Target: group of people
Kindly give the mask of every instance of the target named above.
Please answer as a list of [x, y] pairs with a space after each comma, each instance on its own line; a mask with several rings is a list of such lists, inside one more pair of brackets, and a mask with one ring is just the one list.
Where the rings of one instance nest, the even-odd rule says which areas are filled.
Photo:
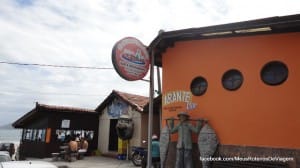
[[63, 158], [66, 160], [71, 161], [73, 156], [77, 158], [75, 159], [81, 159], [86, 152], [87, 152], [88, 146], [88, 141], [84, 138], [82, 138], [78, 135], [74, 136], [70, 136], [70, 137], [67, 142], [66, 138], [61, 149], [63, 149]]
[[82, 139], [79, 139], [75, 140], [77, 139], [72, 139], [72, 140], [68, 142], [68, 146], [69, 146], [71, 152], [76, 152], [80, 150], [83, 151], [81, 150], [85, 150], [85, 152], [86, 152], [88, 148], [88, 144], [87, 139], [86, 141], [83, 137]]
[[67, 147], [65, 155], [64, 154], [64, 159], [67, 160], [71, 161], [72, 160], [72, 156], [76, 157], [76, 159], [81, 159], [85, 153], [86, 153], [88, 148], [88, 144], [87, 140], [83, 139], [79, 140], [81, 141], [75, 141], [77, 140], [73, 139], [71, 140], [67, 143]]

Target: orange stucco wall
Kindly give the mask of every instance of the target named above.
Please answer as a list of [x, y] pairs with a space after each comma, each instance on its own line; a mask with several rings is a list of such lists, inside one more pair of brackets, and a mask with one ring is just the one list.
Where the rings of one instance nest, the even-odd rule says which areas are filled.
[[[280, 34], [238, 37], [200, 40], [177, 42], [173, 48], [168, 48], [162, 57], [163, 71], [163, 96], [173, 91], [190, 91], [190, 86], [191, 82], [195, 77], [200, 76], [205, 77], [208, 83], [208, 88], [205, 94], [201, 96], [192, 96], [190, 101], [197, 105], [195, 109], [188, 111], [192, 118], [207, 118], [219, 137], [220, 143], [223, 144], [276, 147], [291, 148], [300, 148], [300, 136], [299, 132], [300, 128], [300, 33], [286, 33]], [[260, 78], [260, 72], [263, 66], [267, 63], [276, 60], [281, 61], [286, 64], [289, 70], [289, 75], [287, 80], [283, 84], [275, 86], [266, 85]], [[244, 80], [242, 85], [237, 91], [229, 91], [224, 89], [221, 82], [222, 75], [229, 69], [237, 69], [243, 74]], [[186, 103], [180, 102], [175, 102], [167, 105], [163, 105], [163, 119], [170, 117], [175, 117], [179, 111], [186, 110]]]

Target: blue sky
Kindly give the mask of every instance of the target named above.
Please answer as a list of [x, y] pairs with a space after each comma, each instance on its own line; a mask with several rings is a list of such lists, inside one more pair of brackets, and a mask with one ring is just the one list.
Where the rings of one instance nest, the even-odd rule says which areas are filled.
[[[300, 0], [253, 0], [249, 1], [233, 0], [155, 0], [151, 1], [141, 0], [136, 1], [130, 0], [0, 0], [0, 61], [28, 63], [101, 67], [113, 67], [111, 60], [111, 50], [116, 41], [128, 36], [136, 37], [147, 46], [156, 36], [161, 28], [167, 31], [195, 27], [200, 27], [261, 18], [294, 14], [300, 14]], [[11, 123], [32, 109], [36, 102], [47, 104], [88, 108], [95, 109], [113, 89], [148, 96], [148, 83], [141, 81], [129, 82], [124, 80], [113, 70], [93, 70], [23, 66], [0, 64], [0, 125]]]

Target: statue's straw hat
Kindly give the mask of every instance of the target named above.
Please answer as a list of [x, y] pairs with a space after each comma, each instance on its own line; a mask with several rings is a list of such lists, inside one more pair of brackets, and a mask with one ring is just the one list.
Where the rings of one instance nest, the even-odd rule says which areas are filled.
[[189, 119], [190, 115], [186, 112], [180, 112], [176, 115], [179, 117], [182, 115], [188, 117]]
[[119, 118], [122, 119], [131, 119], [129, 115], [122, 114]]

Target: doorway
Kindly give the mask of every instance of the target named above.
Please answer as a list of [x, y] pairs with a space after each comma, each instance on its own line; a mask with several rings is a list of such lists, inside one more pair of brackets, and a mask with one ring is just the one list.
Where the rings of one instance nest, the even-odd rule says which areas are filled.
[[116, 127], [118, 120], [119, 119], [112, 119], [110, 120], [109, 141], [109, 146], [108, 150], [111, 151], [117, 151], [118, 149], [118, 138], [117, 134]]

